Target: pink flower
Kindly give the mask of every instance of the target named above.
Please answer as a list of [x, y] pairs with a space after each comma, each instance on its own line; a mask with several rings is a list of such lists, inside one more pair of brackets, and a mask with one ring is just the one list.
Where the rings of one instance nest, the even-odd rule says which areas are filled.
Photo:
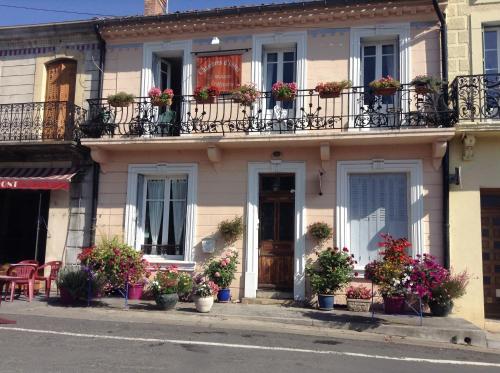
[[343, 249], [343, 252], [348, 252], [349, 251], [347, 247], [343, 247], [342, 251]]
[[215, 272], [214, 276], [217, 278], [221, 277], [221, 274], [219, 272]]
[[157, 88], [158, 87], [154, 87], [149, 90], [148, 95], [150, 97], [156, 97], [160, 96], [162, 92], [161, 89]]
[[223, 260], [224, 261], [220, 261], [222, 262], [220, 263], [222, 267], [226, 267], [227, 265], [227, 263]]

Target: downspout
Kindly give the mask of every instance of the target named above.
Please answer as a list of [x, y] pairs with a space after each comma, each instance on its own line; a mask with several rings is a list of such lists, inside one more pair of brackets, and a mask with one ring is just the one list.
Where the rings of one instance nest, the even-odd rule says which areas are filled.
[[97, 215], [98, 195], [99, 181], [100, 171], [100, 167], [99, 163], [95, 162], [93, 164], [92, 193], [92, 202], [91, 221], [90, 242], [90, 246], [94, 246], [96, 241], [96, 231]]
[[[98, 193], [99, 184], [100, 166], [97, 162], [93, 162], [92, 194], [91, 220], [90, 235], [90, 246], [94, 246], [96, 241], [96, 231], [97, 215]], [[97, 91], [97, 98], [102, 99], [103, 75], [105, 65], [106, 49], [106, 43], [102, 36], [100, 29], [100, 25], [96, 23], [94, 28], [99, 44], [99, 75]]]
[[100, 99], [102, 98], [103, 76], [104, 69], [105, 65], [106, 51], [106, 43], [101, 34], [100, 26], [97, 22], [94, 27], [95, 32], [99, 45], [99, 74], [97, 92], [97, 98]]
[[[446, 268], [450, 268], [450, 232], [449, 209], [449, 142], [448, 140], [446, 151], [442, 163], [443, 204], [442, 206], [443, 212], [443, 263]], [[448, 62], [447, 39], [447, 32], [445, 16], [439, 6], [439, 0], [432, 0], [435, 11], [440, 23], [441, 57], [441, 68], [442, 80], [445, 84], [444, 99], [447, 104], [449, 97], [448, 92]]]

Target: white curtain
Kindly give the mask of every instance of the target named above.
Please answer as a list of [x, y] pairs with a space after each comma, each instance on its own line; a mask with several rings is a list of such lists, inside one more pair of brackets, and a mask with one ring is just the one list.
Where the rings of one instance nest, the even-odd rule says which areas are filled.
[[171, 184], [172, 198], [172, 203], [174, 231], [175, 244], [176, 246], [175, 250], [177, 255], [181, 255], [180, 245], [185, 223], [187, 204], [186, 206], [187, 184], [187, 179], [179, 179], [177, 180], [172, 180]]
[[350, 185], [348, 218], [350, 226], [350, 250], [355, 253], [359, 265], [363, 266], [372, 260], [376, 259], [378, 252], [378, 244], [381, 240], [380, 234], [387, 233], [397, 238], [403, 237], [408, 238], [409, 227], [407, 175], [403, 173], [381, 173], [379, 174], [355, 174], [348, 176]]
[[153, 247], [152, 254], [157, 254], [157, 250], [158, 238], [161, 227], [163, 211], [164, 209], [164, 189], [165, 185], [164, 180], [147, 180], [148, 215], [150, 230]]
[[[135, 247], [137, 247], [137, 241], [139, 238], [139, 243], [140, 245], [144, 244], [143, 229], [142, 225], [144, 210], [143, 212], [144, 195], [143, 197], [144, 179], [144, 175], [138, 174], [137, 190], [136, 205], [137, 210], [136, 221], [136, 228]], [[142, 241], [140, 240], [142, 237]]]

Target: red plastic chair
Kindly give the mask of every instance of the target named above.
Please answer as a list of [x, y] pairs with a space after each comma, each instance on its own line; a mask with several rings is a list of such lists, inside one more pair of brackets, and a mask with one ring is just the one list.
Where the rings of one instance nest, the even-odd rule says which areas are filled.
[[28, 285], [28, 298], [30, 302], [33, 298], [34, 294], [34, 289], [35, 277], [36, 271], [38, 267], [36, 264], [14, 264], [10, 266], [7, 272], [7, 276], [13, 276], [14, 278], [8, 282], [11, 290], [10, 301], [13, 302], [15, 289], [17, 285]]
[[[45, 285], [45, 295], [49, 299], [52, 282], [56, 280], [59, 272], [62, 266], [62, 261], [52, 261], [46, 263], [38, 268], [35, 278], [36, 281], [44, 281]], [[40, 271], [44, 271], [46, 267], [50, 267], [50, 273], [48, 276], [40, 275]]]
[[24, 260], [17, 263], [15, 264], [34, 264], [38, 266], [39, 264], [40, 263], [36, 260]]

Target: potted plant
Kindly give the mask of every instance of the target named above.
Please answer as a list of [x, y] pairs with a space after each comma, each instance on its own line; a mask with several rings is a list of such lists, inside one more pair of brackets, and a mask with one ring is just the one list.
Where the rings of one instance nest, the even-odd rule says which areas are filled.
[[233, 90], [231, 97], [234, 102], [239, 103], [244, 106], [250, 106], [254, 104], [258, 100], [260, 96], [260, 92], [256, 90], [255, 84], [245, 84]]
[[371, 304], [371, 300], [373, 295], [371, 290], [362, 285], [357, 286], [351, 286], [347, 289], [346, 293], [347, 301], [347, 307], [349, 311], [356, 312], [369, 312]]
[[198, 276], [195, 281], [195, 284], [193, 288], [193, 292], [194, 296], [193, 298], [195, 306], [197, 311], [201, 313], [209, 313], [213, 305], [214, 300], [214, 296], [219, 292], [219, 288], [215, 282], [209, 280], [202, 276]]
[[216, 98], [220, 95], [220, 92], [218, 88], [214, 86], [207, 86], [205, 87], [197, 87], [195, 90], [193, 95], [196, 102], [200, 104], [210, 104], [214, 103]]
[[438, 92], [442, 85], [442, 81], [439, 79], [431, 76], [423, 75], [419, 75], [414, 78], [410, 83], [414, 88], [417, 94], [427, 94], [433, 92]]
[[281, 81], [277, 81], [279, 82], [274, 83], [272, 87], [272, 94], [276, 101], [291, 101], [295, 100], [298, 91], [297, 86], [295, 82], [289, 83], [285, 83]]
[[231, 251], [219, 259], [212, 259], [207, 265], [204, 274], [220, 288], [217, 294], [217, 298], [219, 302], [226, 303], [231, 300], [231, 295], [229, 287], [232, 281], [234, 280], [238, 262], [238, 255], [237, 251]]
[[466, 270], [457, 274], [448, 273], [445, 279], [431, 289], [431, 294], [428, 303], [430, 309], [433, 316], [440, 316], [438, 317], [446, 316], [453, 310], [453, 300], [462, 297], [466, 292], [466, 288], [469, 281], [469, 276]]
[[159, 308], [163, 310], [169, 310], [173, 309], [179, 300], [178, 293], [179, 272], [177, 266], [172, 265], [163, 270], [157, 272], [153, 281], [151, 282], [150, 287], [156, 303]]
[[64, 305], [72, 305], [81, 300], [87, 298], [89, 285], [88, 283], [89, 279], [88, 273], [80, 267], [66, 267], [59, 271], [56, 281], [60, 294], [60, 302]]
[[324, 310], [332, 310], [334, 305], [334, 296], [335, 292], [342, 288], [352, 280], [353, 276], [353, 269], [355, 262], [352, 255], [350, 255], [347, 247], [340, 250], [337, 248], [329, 248], [317, 254], [319, 256], [315, 262], [309, 262], [306, 267], [305, 271], [312, 289], [313, 293], [318, 295], [318, 299], [319, 309]]
[[379, 253], [379, 258], [371, 262], [365, 266], [365, 278], [370, 280], [379, 287], [379, 292], [382, 296], [384, 300], [384, 311], [389, 314], [400, 313], [404, 312], [405, 297], [407, 293], [407, 281], [409, 277], [408, 266], [412, 261], [411, 257], [406, 252], [411, 245], [405, 238], [395, 239], [389, 235], [382, 235], [383, 241], [378, 245], [385, 249]]
[[154, 87], [149, 90], [148, 95], [150, 99], [153, 106], [171, 106], [174, 95], [174, 91], [172, 89], [168, 88], [162, 91], [160, 88]]
[[218, 229], [225, 242], [226, 246], [233, 244], [242, 236], [244, 228], [243, 219], [240, 215], [240, 217], [236, 217], [231, 220], [225, 220], [219, 223]]
[[184, 272], [180, 272], [179, 274], [178, 283], [178, 290], [179, 300], [187, 302], [188, 300], [189, 302], [190, 295], [192, 291], [193, 285], [193, 280], [192, 276], [188, 273]]
[[329, 225], [327, 223], [321, 222], [317, 222], [312, 224], [308, 227], [308, 232], [311, 238], [315, 240], [320, 247], [322, 244], [333, 236], [333, 228]]
[[380, 79], [372, 81], [369, 85], [373, 90], [375, 95], [386, 96], [391, 96], [395, 94], [397, 90], [401, 87], [401, 83], [399, 81], [388, 75], [389, 76], [383, 77]]
[[113, 107], [128, 107], [134, 101], [135, 97], [134, 95], [123, 92], [118, 92], [120, 93], [113, 94], [108, 96], [107, 99], [109, 105]]
[[150, 275], [149, 268], [149, 263], [143, 258], [143, 254], [119, 240], [117, 237], [110, 239], [103, 239], [97, 246], [84, 249], [78, 256], [80, 263], [99, 275], [103, 276], [105, 282], [104, 291], [109, 292], [116, 290], [126, 291], [127, 284], [129, 299], [140, 299], [145, 285], [145, 279]]
[[315, 87], [315, 91], [319, 93], [320, 98], [335, 98], [339, 97], [343, 89], [351, 88], [352, 84], [349, 80], [343, 80], [339, 82], [332, 82], [320, 83]]

